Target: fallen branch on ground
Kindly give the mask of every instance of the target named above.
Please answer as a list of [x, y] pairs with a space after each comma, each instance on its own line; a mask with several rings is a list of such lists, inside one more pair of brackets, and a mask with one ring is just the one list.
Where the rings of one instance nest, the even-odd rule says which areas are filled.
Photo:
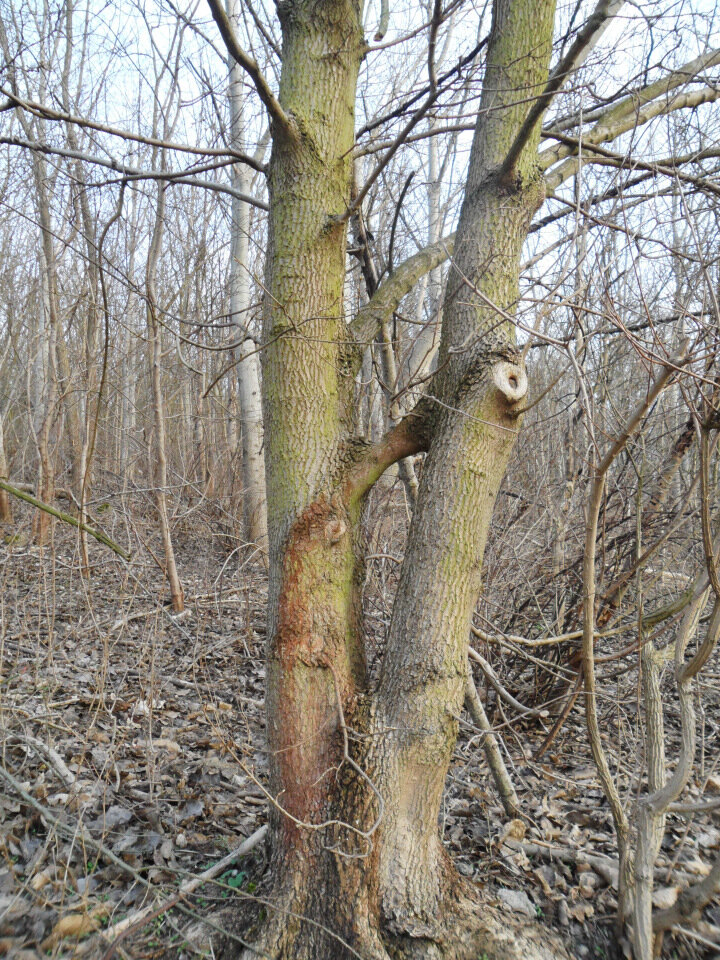
[[521, 816], [519, 800], [505, 763], [500, 752], [497, 735], [492, 729], [470, 672], [466, 682], [465, 701], [465, 707], [475, 723], [483, 732], [482, 745], [497, 789], [506, 813], [509, 817]]
[[81, 521], [47, 504], [28, 493], [10, 484], [4, 480], [0, 479], [0, 488], [46, 513], [87, 533], [127, 561], [131, 560], [131, 555], [103, 533], [87, 525]]
[[239, 858], [248, 854], [263, 841], [268, 829], [267, 823], [252, 834], [237, 848], [205, 871], [182, 884], [177, 894], [159, 907], [150, 904], [120, 921], [102, 932], [103, 939], [112, 941], [102, 960], [111, 960], [121, 940], [129, 934], [132, 929], [136, 929], [166, 912], [178, 904], [181, 899], [190, 894], [207, 882], [212, 880], [221, 874]]

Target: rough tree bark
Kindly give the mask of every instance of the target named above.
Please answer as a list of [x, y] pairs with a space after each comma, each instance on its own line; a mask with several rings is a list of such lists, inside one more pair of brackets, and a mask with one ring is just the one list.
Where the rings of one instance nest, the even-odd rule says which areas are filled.
[[[443, 848], [437, 822], [465, 693], [469, 624], [480, 586], [483, 551], [498, 488], [517, 435], [527, 380], [509, 319], [517, 299], [521, 249], [533, 215], [545, 196], [537, 158], [540, 113], [527, 128], [528, 101], [547, 84], [555, 1], [496, 0], [482, 102], [445, 303], [439, 374], [418, 406], [374, 445], [354, 440], [353, 388], [368, 336], [351, 348], [343, 309], [346, 227], [351, 211], [352, 156], [356, 78], [364, 51], [359, 0], [299, 0], [277, 3], [283, 42], [279, 97], [276, 101], [238, 44], [219, 0], [208, 2], [230, 51], [250, 74], [272, 119], [273, 147], [268, 173], [270, 212], [262, 356], [270, 568], [266, 699], [270, 778], [273, 892], [254, 949], [276, 958], [473, 958], [560, 958], [565, 952], [544, 933], [520, 934], [479, 907], [476, 892], [460, 878]], [[368, 688], [361, 617], [362, 551], [361, 523], [365, 495], [388, 466], [423, 449], [427, 454], [378, 688]]]
[[495, 498], [520, 425], [516, 411], [526, 392], [527, 380], [522, 362], [514, 350], [512, 324], [499, 324], [496, 306], [511, 312], [518, 295], [520, 253], [532, 216], [545, 196], [537, 164], [537, 124], [509, 170], [504, 165], [528, 112], [526, 96], [541, 93], [547, 78], [554, 13], [553, 2], [535, 3], [496, 2], [479, 116], [472, 149], [469, 174], [444, 303], [438, 375], [432, 385], [431, 437], [393, 612], [378, 699], [382, 791], [395, 801], [387, 804], [379, 857], [382, 910], [392, 929], [429, 944], [443, 940], [460, 937], [463, 919], [467, 927], [467, 952], [451, 951], [450, 956], [473, 956], [472, 912], [458, 919], [456, 895], [435, 826], [464, 696], [469, 621], [479, 592], [482, 558]]

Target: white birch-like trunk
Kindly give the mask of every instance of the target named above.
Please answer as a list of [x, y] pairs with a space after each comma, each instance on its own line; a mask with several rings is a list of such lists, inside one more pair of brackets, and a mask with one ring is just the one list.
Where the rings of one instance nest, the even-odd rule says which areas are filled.
[[[249, 246], [250, 217], [248, 204], [233, 196], [229, 287], [230, 315], [236, 329], [238, 394], [241, 417], [243, 495], [243, 511], [245, 535], [249, 542], [257, 544], [266, 559], [268, 548], [266, 494], [259, 356], [254, 341], [248, 336], [250, 299]], [[231, 123], [231, 146], [241, 150], [243, 143], [243, 72], [232, 58], [229, 64], [229, 99]], [[233, 166], [232, 183], [234, 189], [245, 194], [251, 192], [247, 166], [238, 163]], [[240, 0], [227, 0], [227, 11], [230, 19], [237, 28], [240, 12]]]
[[[416, 321], [426, 323], [414, 341], [405, 362], [405, 385], [412, 382], [420, 382], [430, 371], [435, 360], [440, 341], [440, 315], [442, 284], [442, 268], [438, 265], [423, 277], [417, 306]], [[428, 142], [428, 181], [427, 190], [428, 224], [427, 241], [429, 245], [437, 242], [440, 238], [441, 217], [440, 212], [440, 191], [438, 146], [436, 137], [429, 137]], [[403, 409], [410, 409], [417, 400], [418, 390], [407, 393], [403, 399]], [[428, 304], [427, 319], [424, 308], [426, 299]]]

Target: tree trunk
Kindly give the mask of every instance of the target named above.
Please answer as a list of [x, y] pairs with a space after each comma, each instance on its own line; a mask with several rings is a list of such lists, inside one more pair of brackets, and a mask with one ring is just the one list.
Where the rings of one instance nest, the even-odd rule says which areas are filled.
[[[54, 497], [55, 478], [50, 439], [56, 415], [57, 392], [54, 363], [57, 333], [57, 289], [55, 255], [53, 245], [49, 201], [47, 195], [45, 162], [39, 157], [33, 154], [33, 168], [38, 206], [38, 217], [41, 234], [40, 261], [42, 273], [41, 280], [42, 298], [39, 306], [37, 351], [34, 367], [34, 394], [33, 429], [38, 455], [38, 477], [37, 492], [38, 498], [49, 504]], [[33, 521], [33, 535], [38, 545], [47, 544], [52, 527], [52, 518], [44, 511], [36, 511]]]
[[[84, 348], [78, 387], [79, 399], [84, 415], [78, 455], [73, 457], [73, 487], [80, 505], [79, 518], [81, 524], [87, 523], [86, 506], [92, 491], [92, 457], [100, 410], [100, 397], [98, 396], [93, 409], [93, 402], [98, 386], [97, 359], [99, 328], [99, 267], [95, 218], [91, 212], [83, 164], [77, 159], [71, 164], [72, 176], [79, 188], [74, 195], [77, 219], [81, 225], [87, 259], [83, 343]], [[70, 79], [72, 65], [74, 0], [65, 0], [65, 52], [61, 85], [64, 109], [71, 114]], [[90, 569], [86, 534], [82, 526], [79, 531], [81, 570], [84, 576], [89, 576]], [[75, 125], [66, 123], [65, 133], [69, 147], [76, 152], [80, 151]]]
[[133, 465], [135, 454], [131, 447], [131, 436], [135, 426], [135, 401], [137, 369], [135, 359], [132, 355], [132, 335], [130, 327], [130, 317], [121, 332], [122, 351], [120, 395], [119, 400], [119, 418], [117, 468], [122, 480], [121, 488], [124, 493], [134, 478], [134, 469]]
[[[425, 324], [416, 338], [405, 362], [405, 386], [414, 380], [419, 381], [429, 372], [436, 355], [440, 339], [439, 321], [442, 280], [442, 268], [437, 266], [424, 276], [420, 285], [420, 295], [417, 302], [416, 321]], [[436, 137], [428, 137], [428, 178], [427, 191], [428, 225], [427, 241], [428, 245], [436, 243], [440, 238], [440, 189], [438, 147]], [[411, 391], [407, 403], [417, 391]], [[431, 130], [435, 124], [431, 122]], [[427, 298], [427, 312], [425, 302]]]
[[[543, 946], [480, 909], [477, 894], [453, 867], [438, 833], [438, 813], [464, 699], [470, 618], [479, 593], [483, 552], [496, 495], [519, 427], [518, 409], [528, 382], [514, 343], [513, 325], [498, 318], [516, 307], [521, 249], [533, 214], [544, 197], [537, 161], [538, 123], [508, 175], [496, 174], [526, 117], [527, 99], [547, 81], [555, 3], [497, 0], [482, 106], [472, 153], [470, 178], [456, 242], [457, 265], [446, 293], [439, 375], [415, 410], [374, 444], [353, 442], [353, 377], [362, 362], [363, 345], [350, 350], [342, 310], [356, 78], [363, 51], [360, 0], [299, 0], [278, 5], [283, 35], [283, 64], [269, 173], [270, 223], [262, 352], [270, 561], [266, 703], [269, 767], [273, 894], [255, 949], [270, 957], [291, 960], [402, 957], [465, 960], [566, 956], [545, 933]], [[368, 687], [361, 617], [363, 497], [388, 466], [423, 449], [428, 451], [399, 584], [379, 689]]]
[[[122, 491], [126, 492], [129, 486], [134, 480], [134, 464], [136, 453], [131, 442], [136, 423], [136, 401], [138, 358], [134, 356], [134, 346], [136, 323], [136, 318], [128, 298], [125, 321], [119, 332], [121, 347], [121, 375], [118, 418], [119, 422], [119, 430], [117, 460], [117, 469], [122, 479]], [[138, 229], [138, 194], [132, 191], [130, 202], [130, 245], [128, 265], [128, 276], [134, 276]]]
[[[0, 413], [0, 479], [9, 481], [7, 460], [5, 450], [3, 419], [2, 413]], [[8, 493], [4, 490], [0, 490], [0, 523], [12, 523], [12, 512]]]
[[457, 233], [454, 262], [445, 295], [438, 375], [430, 386], [429, 397], [435, 400], [431, 438], [393, 611], [378, 697], [382, 791], [395, 802], [387, 804], [380, 855], [380, 880], [383, 914], [394, 931], [427, 943], [417, 956], [431, 956], [430, 943], [453, 936], [462, 939], [464, 922], [472, 945], [472, 916], [457, 919], [456, 895], [436, 828], [446, 773], [455, 744], [464, 695], [469, 622], [480, 588], [482, 559], [494, 501], [519, 429], [518, 406], [526, 394], [527, 380], [521, 358], [515, 353], [513, 324], [500, 323], [499, 310], [511, 315], [517, 300], [520, 254], [533, 215], [545, 196], [536, 158], [538, 131], [537, 125], [510, 171], [501, 171], [528, 111], [519, 91], [539, 93], [547, 79], [555, 4], [499, 0], [495, 7], [480, 113], [472, 148], [466, 193]]
[[[232, 198], [232, 226], [230, 272], [230, 313], [239, 343], [236, 352], [237, 358], [238, 398], [241, 414], [241, 424], [244, 534], [248, 541], [259, 546], [263, 558], [267, 561], [268, 545], [262, 410], [259, 356], [254, 341], [248, 336], [250, 300], [249, 243], [250, 216], [249, 205], [237, 197]], [[231, 60], [229, 97], [231, 120], [231, 146], [238, 150], [244, 148], [242, 72], [238, 64]], [[233, 188], [244, 194], [250, 194], [250, 180], [247, 167], [242, 164], [235, 164], [233, 170]], [[229, 19], [236, 25], [239, 20], [240, 0], [226, 0]]]
[[172, 608], [175, 613], [184, 611], [184, 594], [177, 570], [167, 510], [167, 472], [164, 409], [161, 382], [161, 371], [162, 349], [160, 327], [156, 313], [156, 272], [162, 241], [165, 211], [165, 185], [161, 183], [158, 189], [157, 211], [146, 271], [147, 318], [153, 419], [151, 465], [156, 504], [165, 560], [165, 573], [170, 587]]

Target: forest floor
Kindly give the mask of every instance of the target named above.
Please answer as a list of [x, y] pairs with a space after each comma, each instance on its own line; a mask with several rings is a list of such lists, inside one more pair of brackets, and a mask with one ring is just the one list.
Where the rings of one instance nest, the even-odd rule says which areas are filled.
[[[205, 923], [235, 896], [252, 896], [265, 867], [263, 843], [180, 901], [177, 887], [222, 860], [265, 822], [263, 730], [264, 641], [266, 582], [261, 566], [204, 533], [175, 534], [188, 611], [179, 617], [171, 615], [162, 578], [150, 555], [126, 566], [98, 544], [91, 546], [92, 578], [80, 577], [76, 539], [67, 528], [56, 528], [51, 549], [26, 545], [29, 518], [19, 511], [20, 520], [0, 546], [0, 957], [177, 958], [206, 956], [210, 931]], [[613, 885], [614, 839], [610, 815], [592, 765], [578, 707], [540, 762], [532, 759], [553, 721], [504, 716], [491, 696], [491, 719], [502, 729], [508, 762], [526, 821], [509, 821], [499, 804], [476, 731], [463, 720], [441, 820], [444, 838], [462, 874], [475, 879], [499, 909], [559, 931], [574, 958], [610, 958], [616, 891]], [[660, 858], [660, 903], [677, 887], [705, 875], [720, 846], [717, 813], [671, 821]], [[719, 957], [720, 903], [706, 909], [701, 927], [665, 937], [663, 958]], [[715, 685], [702, 717], [708, 746], [700, 761], [701, 789], [720, 791], [717, 776], [720, 691]], [[632, 757], [622, 746], [634, 733], [615, 723], [611, 699], [602, 729], [616, 733], [613, 763], [631, 777]], [[387, 590], [369, 578], [368, 612], [379, 639], [387, 611]], [[132, 924], [120, 940], [99, 934], [128, 918]], [[637, 691], [618, 687], [612, 697], [632, 703]], [[522, 700], [531, 691], [513, 689]]]

